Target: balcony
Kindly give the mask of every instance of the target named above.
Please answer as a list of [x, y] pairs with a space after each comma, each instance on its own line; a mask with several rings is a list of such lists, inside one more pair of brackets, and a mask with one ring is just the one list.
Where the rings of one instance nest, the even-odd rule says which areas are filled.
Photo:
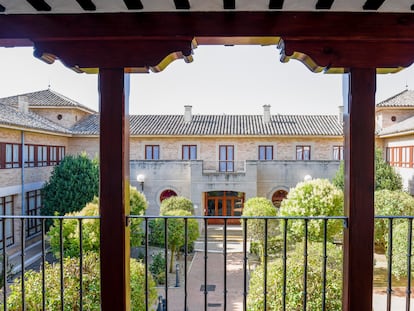
[[[342, 234], [331, 239], [329, 235], [330, 228], [335, 225], [346, 226], [348, 221], [347, 217], [270, 217], [242, 218], [242, 226], [228, 225], [229, 220], [237, 217], [178, 217], [128, 216], [129, 222], [141, 221], [143, 232], [141, 246], [132, 248], [131, 255], [139, 261], [143, 270], [136, 270], [136, 266], [131, 262], [132, 295], [131, 310], [207, 310], [214, 307], [220, 310], [253, 310], [278, 310], [291, 310], [293, 301], [304, 310], [341, 310], [340, 306], [331, 305], [337, 295], [342, 296], [341, 290], [335, 292], [334, 284], [341, 283], [342, 259], [334, 255], [342, 252]], [[100, 310], [100, 297], [99, 282], [93, 283], [90, 278], [95, 272], [89, 269], [91, 265], [89, 253], [88, 224], [100, 222], [100, 217], [41, 217], [1, 216], [2, 223], [12, 220], [25, 233], [27, 220], [37, 220], [41, 222], [40, 244], [37, 250], [41, 258], [34, 266], [26, 264], [34, 249], [26, 248], [24, 234], [17, 243], [22, 255], [8, 262], [8, 248], [2, 250], [2, 267], [8, 267], [10, 263], [20, 265], [20, 272], [10, 276], [8, 268], [4, 272], [1, 308], [7, 310]], [[412, 303], [411, 292], [411, 271], [412, 227], [413, 217], [392, 217], [376, 216], [376, 222], [382, 222], [387, 232], [388, 252], [375, 254], [374, 281], [374, 310], [409, 310]], [[183, 245], [173, 263], [173, 273], [169, 272], [170, 266], [168, 260], [163, 260], [158, 272], [165, 275], [164, 282], [154, 283], [154, 257], [169, 258], [171, 253], [168, 225], [178, 219], [183, 225]], [[404, 234], [405, 254], [393, 253], [393, 242], [397, 233], [396, 224], [405, 224]], [[71, 223], [79, 238], [79, 248], [75, 252], [64, 242], [70, 235], [66, 230], [66, 223]], [[55, 255], [50, 252], [50, 238], [46, 233], [46, 222], [49, 218], [55, 221]], [[190, 246], [189, 223], [193, 219], [199, 223], [201, 236]], [[166, 234], [158, 237], [164, 245], [154, 245], [154, 235], [159, 234], [151, 224], [157, 218]], [[392, 275], [396, 260], [402, 267], [405, 277], [397, 279]], [[262, 233], [263, 240], [252, 240], [251, 223]], [[224, 219], [224, 225], [212, 226], [206, 225], [209, 218]], [[291, 226], [301, 226], [303, 234], [295, 237], [290, 230]], [[315, 227], [320, 231], [315, 261]], [[1, 226], [0, 231], [3, 241], [6, 235], [6, 226]], [[138, 290], [142, 293], [139, 306], [135, 304]], [[71, 250], [73, 259], [62, 258]], [[137, 271], [141, 271], [142, 278], [136, 281]], [[104, 259], [97, 251], [97, 262]], [[26, 273], [26, 278], [21, 280], [22, 273]], [[406, 259], [402, 266], [401, 256]], [[38, 290], [33, 292], [34, 283]]]

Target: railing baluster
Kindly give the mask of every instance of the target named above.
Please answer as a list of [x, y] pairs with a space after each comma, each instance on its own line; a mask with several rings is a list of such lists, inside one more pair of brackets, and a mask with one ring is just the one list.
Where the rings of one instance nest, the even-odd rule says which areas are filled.
[[[165, 250], [164, 248], [165, 264], [165, 311], [168, 311], [168, 272], [169, 274], [168, 267], [168, 218], [164, 218], [164, 231], [165, 233], [164, 238]], [[172, 255], [170, 260], [173, 260]]]
[[[26, 310], [25, 291], [25, 280], [24, 276], [25, 270], [25, 230], [26, 232], [25, 225], [25, 219], [21, 217], [21, 290], [22, 306], [22, 310], [24, 311]], [[5, 243], [4, 246], [6, 245]]]
[[410, 296], [411, 298], [411, 269], [412, 249], [412, 226], [413, 218], [410, 218], [406, 221], [408, 221], [407, 240], [408, 240], [407, 247], [407, 278], [406, 299], [406, 311], [410, 311], [410, 307], [411, 301]]
[[185, 236], [184, 257], [184, 310], [187, 311], [188, 309], [188, 301], [187, 273], [187, 267], [188, 247], [188, 218], [184, 218], [185, 230]]
[[[149, 273], [148, 256], [148, 228], [149, 230], [148, 222], [148, 218], [144, 218], [144, 230], [145, 230], [144, 234], [145, 240], [144, 244], [145, 248], [144, 250], [145, 254], [144, 256], [145, 274], [145, 310], [148, 311], [149, 309], [149, 302], [148, 298], [149, 294], [148, 273]], [[134, 221], [134, 219], [130, 219], [130, 221]]]
[[206, 217], [204, 220], [205, 235], [204, 238], [204, 310], [206, 311], [208, 307], [208, 301], [207, 294], [208, 296], [207, 279], [207, 274], [208, 254], [208, 238], [207, 240], [208, 232], [208, 221]]
[[3, 248], [2, 252], [3, 256], [2, 262], [3, 266], [3, 278], [4, 276], [3, 285], [3, 297], [4, 311], [8, 310], [7, 309], [7, 276], [8, 278], [7, 271], [7, 267], [8, 263], [7, 263], [6, 242], [6, 228], [5, 230], [6, 224], [6, 220], [7, 220], [4, 215], [1, 220], [2, 224], [2, 244]]
[[60, 278], [61, 292], [60, 297], [61, 307], [61, 311], [64, 311], [64, 277], [63, 262], [64, 254], [63, 235], [63, 220], [61, 217], [59, 220], [59, 229], [60, 251]]
[[387, 295], [387, 311], [391, 311], [391, 307], [392, 283], [392, 259], [393, 239], [393, 218], [389, 218], [389, 222], [388, 243], [388, 265], [387, 286], [387, 291], [386, 289]]
[[283, 263], [283, 280], [282, 299], [282, 310], [285, 311], [286, 309], [286, 300], [287, 276], [287, 233], [288, 219], [284, 217], [284, 224], [283, 229], [284, 227], [283, 236], [283, 257], [282, 255]]
[[247, 250], [247, 219], [244, 219], [243, 224], [243, 310], [247, 310], [247, 283], [247, 267], [248, 263]]
[[223, 237], [223, 257], [224, 265], [223, 269], [224, 273], [223, 286], [224, 284], [223, 299], [224, 303], [223, 304], [223, 309], [224, 311], [227, 310], [227, 218], [224, 218]]
[[79, 278], [79, 295], [80, 311], [84, 310], [83, 309], [83, 237], [82, 218], [78, 219], [79, 229]]
[[42, 254], [41, 258], [42, 262], [41, 261], [42, 269], [42, 310], [46, 310], [46, 285], [45, 281], [46, 277], [45, 273], [46, 253], [46, 247], [45, 243], [46, 231], [45, 218], [42, 218], [41, 228], [42, 236], [42, 246], [41, 244], [42, 250]]
[[303, 310], [306, 311], [307, 309], [307, 282], [308, 262], [308, 219], [304, 219], [305, 226], [304, 229], [304, 261], [303, 290]]
[[322, 276], [322, 311], [326, 310], [326, 281], [327, 255], [327, 229], [328, 219], [324, 218], [323, 221], [323, 255]]
[[263, 253], [264, 259], [264, 282], [263, 286], [264, 290], [263, 292], [264, 296], [264, 310], [267, 310], [267, 273], [268, 255], [267, 251], [268, 245], [268, 220], [266, 217], [264, 220], [264, 238], [265, 236], [264, 243], [264, 255]]

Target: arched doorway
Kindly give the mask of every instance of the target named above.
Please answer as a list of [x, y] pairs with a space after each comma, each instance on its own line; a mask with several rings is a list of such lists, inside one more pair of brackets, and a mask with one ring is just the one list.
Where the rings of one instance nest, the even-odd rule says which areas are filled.
[[278, 190], [274, 192], [272, 196], [272, 201], [273, 205], [277, 208], [280, 208], [281, 204], [281, 203], [286, 197], [288, 193], [287, 191], [283, 190]]
[[[212, 191], [206, 193], [205, 198], [205, 216], [241, 216], [243, 211], [244, 201], [245, 194], [243, 192], [229, 191]], [[222, 224], [225, 222], [221, 219], [209, 219], [207, 224]], [[230, 219], [226, 222], [229, 224], [240, 224], [240, 221], [237, 219]]]
[[164, 200], [173, 196], [177, 196], [177, 193], [173, 190], [169, 189], [165, 189], [167, 190], [162, 191], [159, 198], [160, 202], [160, 203]]

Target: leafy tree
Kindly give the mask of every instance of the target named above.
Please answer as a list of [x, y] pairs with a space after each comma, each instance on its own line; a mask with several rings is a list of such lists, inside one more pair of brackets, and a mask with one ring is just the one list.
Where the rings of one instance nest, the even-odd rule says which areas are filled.
[[90, 160], [85, 153], [77, 156], [67, 155], [60, 164], [54, 167], [50, 179], [45, 184], [42, 190], [42, 198], [43, 208], [41, 209], [42, 215], [62, 215], [80, 210], [98, 194], [99, 188], [99, 168], [97, 160]]
[[160, 215], [165, 215], [167, 212], [175, 210], [184, 210], [190, 212], [193, 216], [194, 214], [194, 207], [192, 201], [184, 197], [180, 196], [173, 196], [171, 197], [166, 199], [161, 202], [160, 211]]
[[[164, 213], [164, 216], [179, 216], [183, 218], [169, 218], [167, 221], [167, 237], [168, 247], [170, 251], [169, 273], [173, 273], [173, 269], [174, 257], [176, 253], [181, 247], [185, 246], [185, 217], [191, 216], [190, 212], [183, 210], [172, 210]], [[156, 218], [151, 225], [151, 241], [157, 245], [164, 246], [165, 228], [165, 218]], [[197, 219], [187, 219], [188, 241], [188, 245], [192, 245], [199, 235], [199, 229]]]
[[[402, 190], [402, 179], [400, 175], [384, 160], [383, 155], [381, 149], [376, 148], [375, 153], [375, 190], [381, 190], [385, 189], [392, 190]], [[334, 185], [343, 190], [344, 188], [344, 163], [345, 162], [341, 161], [339, 168], [337, 172], [332, 181]]]
[[[99, 256], [95, 251], [84, 254], [82, 267], [83, 275], [82, 281], [83, 287], [83, 305], [85, 310], [98, 311], [101, 309], [100, 302], [100, 260]], [[79, 290], [79, 258], [64, 258], [63, 268], [64, 276], [64, 311], [79, 310], [80, 291]], [[131, 305], [133, 310], [138, 311], [145, 310], [145, 266], [134, 259], [130, 259], [130, 263]], [[46, 310], [61, 310], [60, 275], [60, 264], [53, 264], [45, 263], [46, 306]], [[25, 301], [27, 310], [42, 311], [42, 271], [27, 270], [24, 275], [25, 283]], [[13, 311], [17, 311], [22, 310], [21, 277], [18, 277], [10, 286], [9, 295], [7, 299], [8, 310]], [[148, 275], [149, 289], [148, 295], [150, 304], [154, 304], [157, 297], [157, 292], [155, 287], [155, 283], [151, 275]], [[4, 305], [0, 305], [2, 310]]]
[[[327, 179], [315, 179], [305, 182], [299, 182], [295, 188], [291, 189], [286, 199], [283, 200], [280, 209], [280, 215], [285, 216], [338, 216], [343, 215], [343, 192], [328, 181]], [[324, 229], [324, 220], [308, 220], [308, 235], [310, 240], [315, 241], [322, 241]], [[305, 220], [289, 220], [287, 229], [294, 239], [302, 239], [304, 236]], [[328, 240], [333, 240], [336, 236], [342, 232], [342, 221], [336, 220], [329, 220], [327, 230], [327, 236]]]
[[[265, 219], [250, 219], [243, 221], [247, 221], [247, 235], [249, 239], [257, 244], [260, 258], [263, 263], [264, 259], [264, 251], [265, 237], [269, 238], [274, 237], [277, 233], [278, 222], [274, 219], [267, 219], [267, 232], [265, 232]], [[256, 197], [250, 199], [245, 202], [242, 216], [250, 217], [259, 216], [277, 216], [277, 211], [271, 201], [265, 198], [260, 197]]]
[[[64, 257], [78, 257], [80, 253], [80, 245], [79, 220], [75, 219], [64, 219], [62, 222], [62, 231], [64, 247]], [[100, 227], [99, 220], [95, 219], [82, 219], [83, 251], [98, 251], [100, 246]], [[143, 215], [148, 205], [144, 195], [137, 191], [135, 187], [130, 187], [130, 209], [132, 215]], [[48, 233], [50, 240], [51, 249], [58, 258], [60, 255], [60, 220], [55, 219]], [[96, 196], [93, 201], [87, 204], [81, 211], [73, 213], [66, 214], [66, 216], [99, 216], [99, 201]], [[139, 246], [142, 238], [142, 226], [141, 228], [142, 219], [132, 219], [130, 228], [131, 230], [131, 246]]]
[[[380, 190], [375, 192], [375, 214], [383, 216], [409, 216], [413, 215], [414, 211], [414, 198], [406, 192], [400, 191]], [[385, 249], [386, 243], [388, 236], [388, 219], [375, 219], [375, 231], [374, 242], [376, 247], [380, 249]]]
[[[252, 311], [281, 311], [283, 307], [282, 301], [283, 297], [284, 272], [283, 259], [278, 257], [275, 261], [270, 262], [267, 266], [267, 308], [264, 310], [264, 267], [262, 265], [255, 269], [250, 279], [247, 301], [247, 310]], [[304, 276], [304, 263], [303, 244], [299, 243], [292, 252], [289, 252], [287, 256], [286, 285], [286, 310], [298, 311], [303, 309], [303, 304], [304, 286], [303, 282]], [[323, 282], [322, 264], [323, 262], [323, 252], [322, 243], [309, 243], [307, 257], [308, 266], [307, 277], [307, 306], [306, 310], [322, 310]], [[326, 294], [326, 310], [341, 310], [342, 306], [342, 252], [341, 248], [328, 242], [327, 247]]]

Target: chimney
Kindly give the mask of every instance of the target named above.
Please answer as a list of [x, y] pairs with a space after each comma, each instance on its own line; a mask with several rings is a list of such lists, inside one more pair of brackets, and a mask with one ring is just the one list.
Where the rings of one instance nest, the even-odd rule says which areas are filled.
[[192, 106], [190, 105], [185, 105], [184, 108], [185, 108], [184, 117], [184, 122], [187, 123], [191, 122], [192, 120]]
[[270, 112], [270, 107], [272, 106], [268, 105], [263, 105], [263, 123], [267, 123], [266, 124], [270, 123], [271, 119]]
[[338, 106], [338, 121], [341, 125], [343, 122], [343, 116], [344, 110], [344, 106]]
[[29, 108], [28, 97], [26, 96], [18, 96], [18, 100], [17, 107], [20, 112], [24, 113], [28, 113]]

